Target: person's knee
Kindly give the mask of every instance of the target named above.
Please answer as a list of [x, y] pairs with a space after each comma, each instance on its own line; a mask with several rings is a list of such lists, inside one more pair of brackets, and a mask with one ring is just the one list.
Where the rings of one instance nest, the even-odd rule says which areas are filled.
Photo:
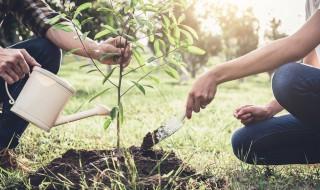
[[45, 38], [38, 38], [37, 41], [37, 49], [42, 52], [41, 55], [42, 53], [41, 57], [43, 57], [40, 64], [46, 69], [56, 74], [58, 73], [60, 67], [62, 55], [62, 53], [61, 49], [54, 44], [49, 40]]
[[305, 84], [304, 82], [299, 76], [301, 69], [302, 65], [298, 63], [289, 63], [285, 65], [284, 65], [277, 69], [275, 73], [274, 74], [272, 81], [272, 86], [273, 92], [275, 97], [281, 105], [285, 106], [289, 103], [293, 101], [300, 92], [301, 90], [305, 89]]
[[253, 141], [252, 137], [248, 133], [247, 127], [242, 127], [234, 132], [232, 136], [231, 141], [232, 146], [234, 155], [240, 160], [246, 163], [251, 164], [255, 164], [255, 157], [253, 151]]

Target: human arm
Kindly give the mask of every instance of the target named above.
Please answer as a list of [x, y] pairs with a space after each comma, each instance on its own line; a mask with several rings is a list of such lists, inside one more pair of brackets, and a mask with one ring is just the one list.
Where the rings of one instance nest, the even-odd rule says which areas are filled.
[[[78, 38], [81, 36], [81, 32], [75, 30], [71, 23], [65, 23], [69, 24], [73, 31], [69, 32], [64, 31], [56, 28], [54, 26], [48, 29], [46, 33], [46, 37], [55, 44], [59, 47], [67, 51], [72, 50], [77, 50], [73, 53], [85, 57], [90, 57], [94, 59], [98, 60], [105, 64], [117, 64], [121, 63], [125, 67], [128, 65], [131, 59], [131, 48], [129, 43], [123, 37], [110, 38], [100, 43], [96, 42], [89, 38], [82, 39]], [[115, 57], [121, 57], [119, 61], [114, 62], [114, 59], [110, 58], [103, 59], [106, 53], [110, 54], [119, 55]]]
[[264, 106], [260, 106], [248, 105], [243, 106], [235, 110], [234, 115], [234, 117], [241, 121], [244, 124], [248, 124], [254, 122], [261, 121], [272, 117], [282, 111], [284, 108], [274, 99], [268, 104]]
[[314, 49], [320, 42], [320, 11], [318, 10], [302, 27], [301, 29], [291, 36], [278, 40], [262, 48], [256, 50], [248, 54], [215, 67], [200, 77], [194, 84], [189, 94], [186, 109], [186, 117], [191, 118], [193, 112], [199, 112], [201, 108], [205, 108], [213, 99], [216, 93], [217, 86], [222, 83], [255, 74], [275, 69], [284, 64], [301, 59]]

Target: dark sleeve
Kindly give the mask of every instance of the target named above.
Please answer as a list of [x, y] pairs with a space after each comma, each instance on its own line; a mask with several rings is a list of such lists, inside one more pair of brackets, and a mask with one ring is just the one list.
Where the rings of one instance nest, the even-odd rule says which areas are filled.
[[[49, 5], [42, 0], [6, 0], [8, 4], [8, 12], [14, 15], [19, 21], [21, 23], [25, 25], [33, 31], [36, 35], [45, 36], [46, 32], [52, 25], [48, 24], [48, 20], [60, 14], [53, 10], [52, 10]], [[62, 19], [61, 18], [59, 22], [66, 21], [68, 20]]]

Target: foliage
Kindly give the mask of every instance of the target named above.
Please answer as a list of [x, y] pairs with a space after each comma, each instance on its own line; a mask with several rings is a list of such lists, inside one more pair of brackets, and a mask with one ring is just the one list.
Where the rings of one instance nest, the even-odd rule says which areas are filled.
[[[111, 26], [108, 22], [100, 23], [102, 29], [95, 34], [94, 39], [100, 40], [115, 36], [121, 36], [126, 39], [125, 43], [126, 49], [131, 43], [133, 55], [135, 61], [127, 72], [121, 64], [113, 67], [109, 72], [105, 72], [99, 68], [95, 61], [91, 58], [95, 69], [90, 68], [89, 73], [96, 71], [102, 75], [102, 83], [108, 87], [90, 99], [90, 101], [100, 96], [111, 88], [115, 89], [117, 96], [117, 104], [111, 109], [111, 118], [107, 118], [104, 124], [104, 128], [108, 128], [112, 120], [116, 120], [117, 126], [117, 147], [120, 148], [120, 131], [125, 117], [124, 112], [123, 97], [133, 89], [139, 90], [142, 94], [146, 94], [146, 87], [154, 87], [142, 83], [143, 79], [150, 77], [157, 81], [160, 80], [151, 76], [153, 72], [157, 71], [162, 67], [170, 77], [175, 77], [175, 69], [180, 66], [181, 58], [180, 52], [185, 51], [191, 53], [201, 55], [206, 53], [200, 48], [193, 45], [194, 38], [197, 38], [197, 34], [191, 27], [183, 25], [181, 17], [176, 17], [173, 13], [173, 8], [178, 6], [182, 9], [185, 5], [185, 1], [175, 1], [171, 0], [156, 2], [139, 0], [123, 1], [114, 1], [110, 0], [107, 5], [102, 7], [100, 3], [97, 11], [106, 12], [114, 21]], [[96, 7], [95, 3], [86, 2], [71, 10], [71, 14], [66, 14], [76, 28], [81, 29], [84, 24], [81, 20], [86, 19], [82, 14], [83, 11]], [[60, 15], [49, 20], [56, 28], [70, 32], [70, 25], [65, 25], [57, 22], [62, 15]], [[153, 45], [154, 55], [148, 58], [144, 56], [146, 49], [143, 43], [146, 39]], [[118, 55], [105, 53], [100, 59], [113, 57], [113, 60], [119, 63], [119, 59], [123, 56], [123, 52], [119, 58]], [[133, 72], [140, 73], [140, 77], [135, 80], [128, 79]], [[90, 31], [83, 33], [81, 37], [78, 33], [79, 40], [86, 38]], [[117, 72], [117, 82], [109, 78]], [[90, 63], [81, 67], [83, 68], [90, 67]]]
[[276, 18], [272, 18], [270, 21], [270, 29], [266, 30], [265, 34], [265, 38], [268, 40], [272, 41], [283, 38], [288, 36], [288, 35], [280, 31], [280, 29], [282, 22], [281, 20]]
[[[193, 0], [191, 2], [185, 10], [178, 9], [180, 8], [175, 9], [175, 15], [184, 15], [184, 19], [181, 23], [185, 25], [192, 28], [197, 34], [197, 41], [194, 42], [195, 45], [205, 50], [207, 52], [202, 55], [198, 55], [182, 52], [183, 63], [186, 63], [186, 68], [191, 74], [192, 78], [195, 78], [197, 72], [207, 64], [209, 58], [213, 56], [218, 54], [222, 49], [222, 43], [220, 35], [209, 31], [206, 31], [204, 27], [201, 26], [205, 25], [201, 22], [204, 20], [208, 20], [208, 14], [200, 15], [196, 12], [199, 1]], [[209, 7], [203, 7], [203, 12], [208, 13], [212, 11]], [[191, 37], [188, 38], [192, 41]]]
[[233, 59], [237, 57], [241, 56], [257, 48], [258, 47], [259, 39], [258, 33], [259, 27], [259, 23], [257, 19], [253, 13], [252, 8], [248, 8], [242, 12], [234, 5], [226, 4], [222, 6], [214, 6], [214, 13], [221, 28], [224, 47], [224, 53], [227, 60]]

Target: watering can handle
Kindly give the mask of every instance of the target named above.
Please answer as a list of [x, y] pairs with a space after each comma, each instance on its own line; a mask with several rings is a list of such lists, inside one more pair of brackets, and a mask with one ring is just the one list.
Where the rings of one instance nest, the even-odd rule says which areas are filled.
[[[10, 92], [8, 86], [8, 84], [5, 80], [5, 89], [7, 94], [9, 98], [9, 104], [12, 105], [16, 102], [15, 101]], [[30, 76], [30, 73], [27, 75]]]
[[5, 84], [5, 89], [7, 94], [9, 98], [9, 104], [13, 105], [15, 102], [14, 98], [12, 96], [9, 91], [8, 87], [8, 83], [6, 81]]

